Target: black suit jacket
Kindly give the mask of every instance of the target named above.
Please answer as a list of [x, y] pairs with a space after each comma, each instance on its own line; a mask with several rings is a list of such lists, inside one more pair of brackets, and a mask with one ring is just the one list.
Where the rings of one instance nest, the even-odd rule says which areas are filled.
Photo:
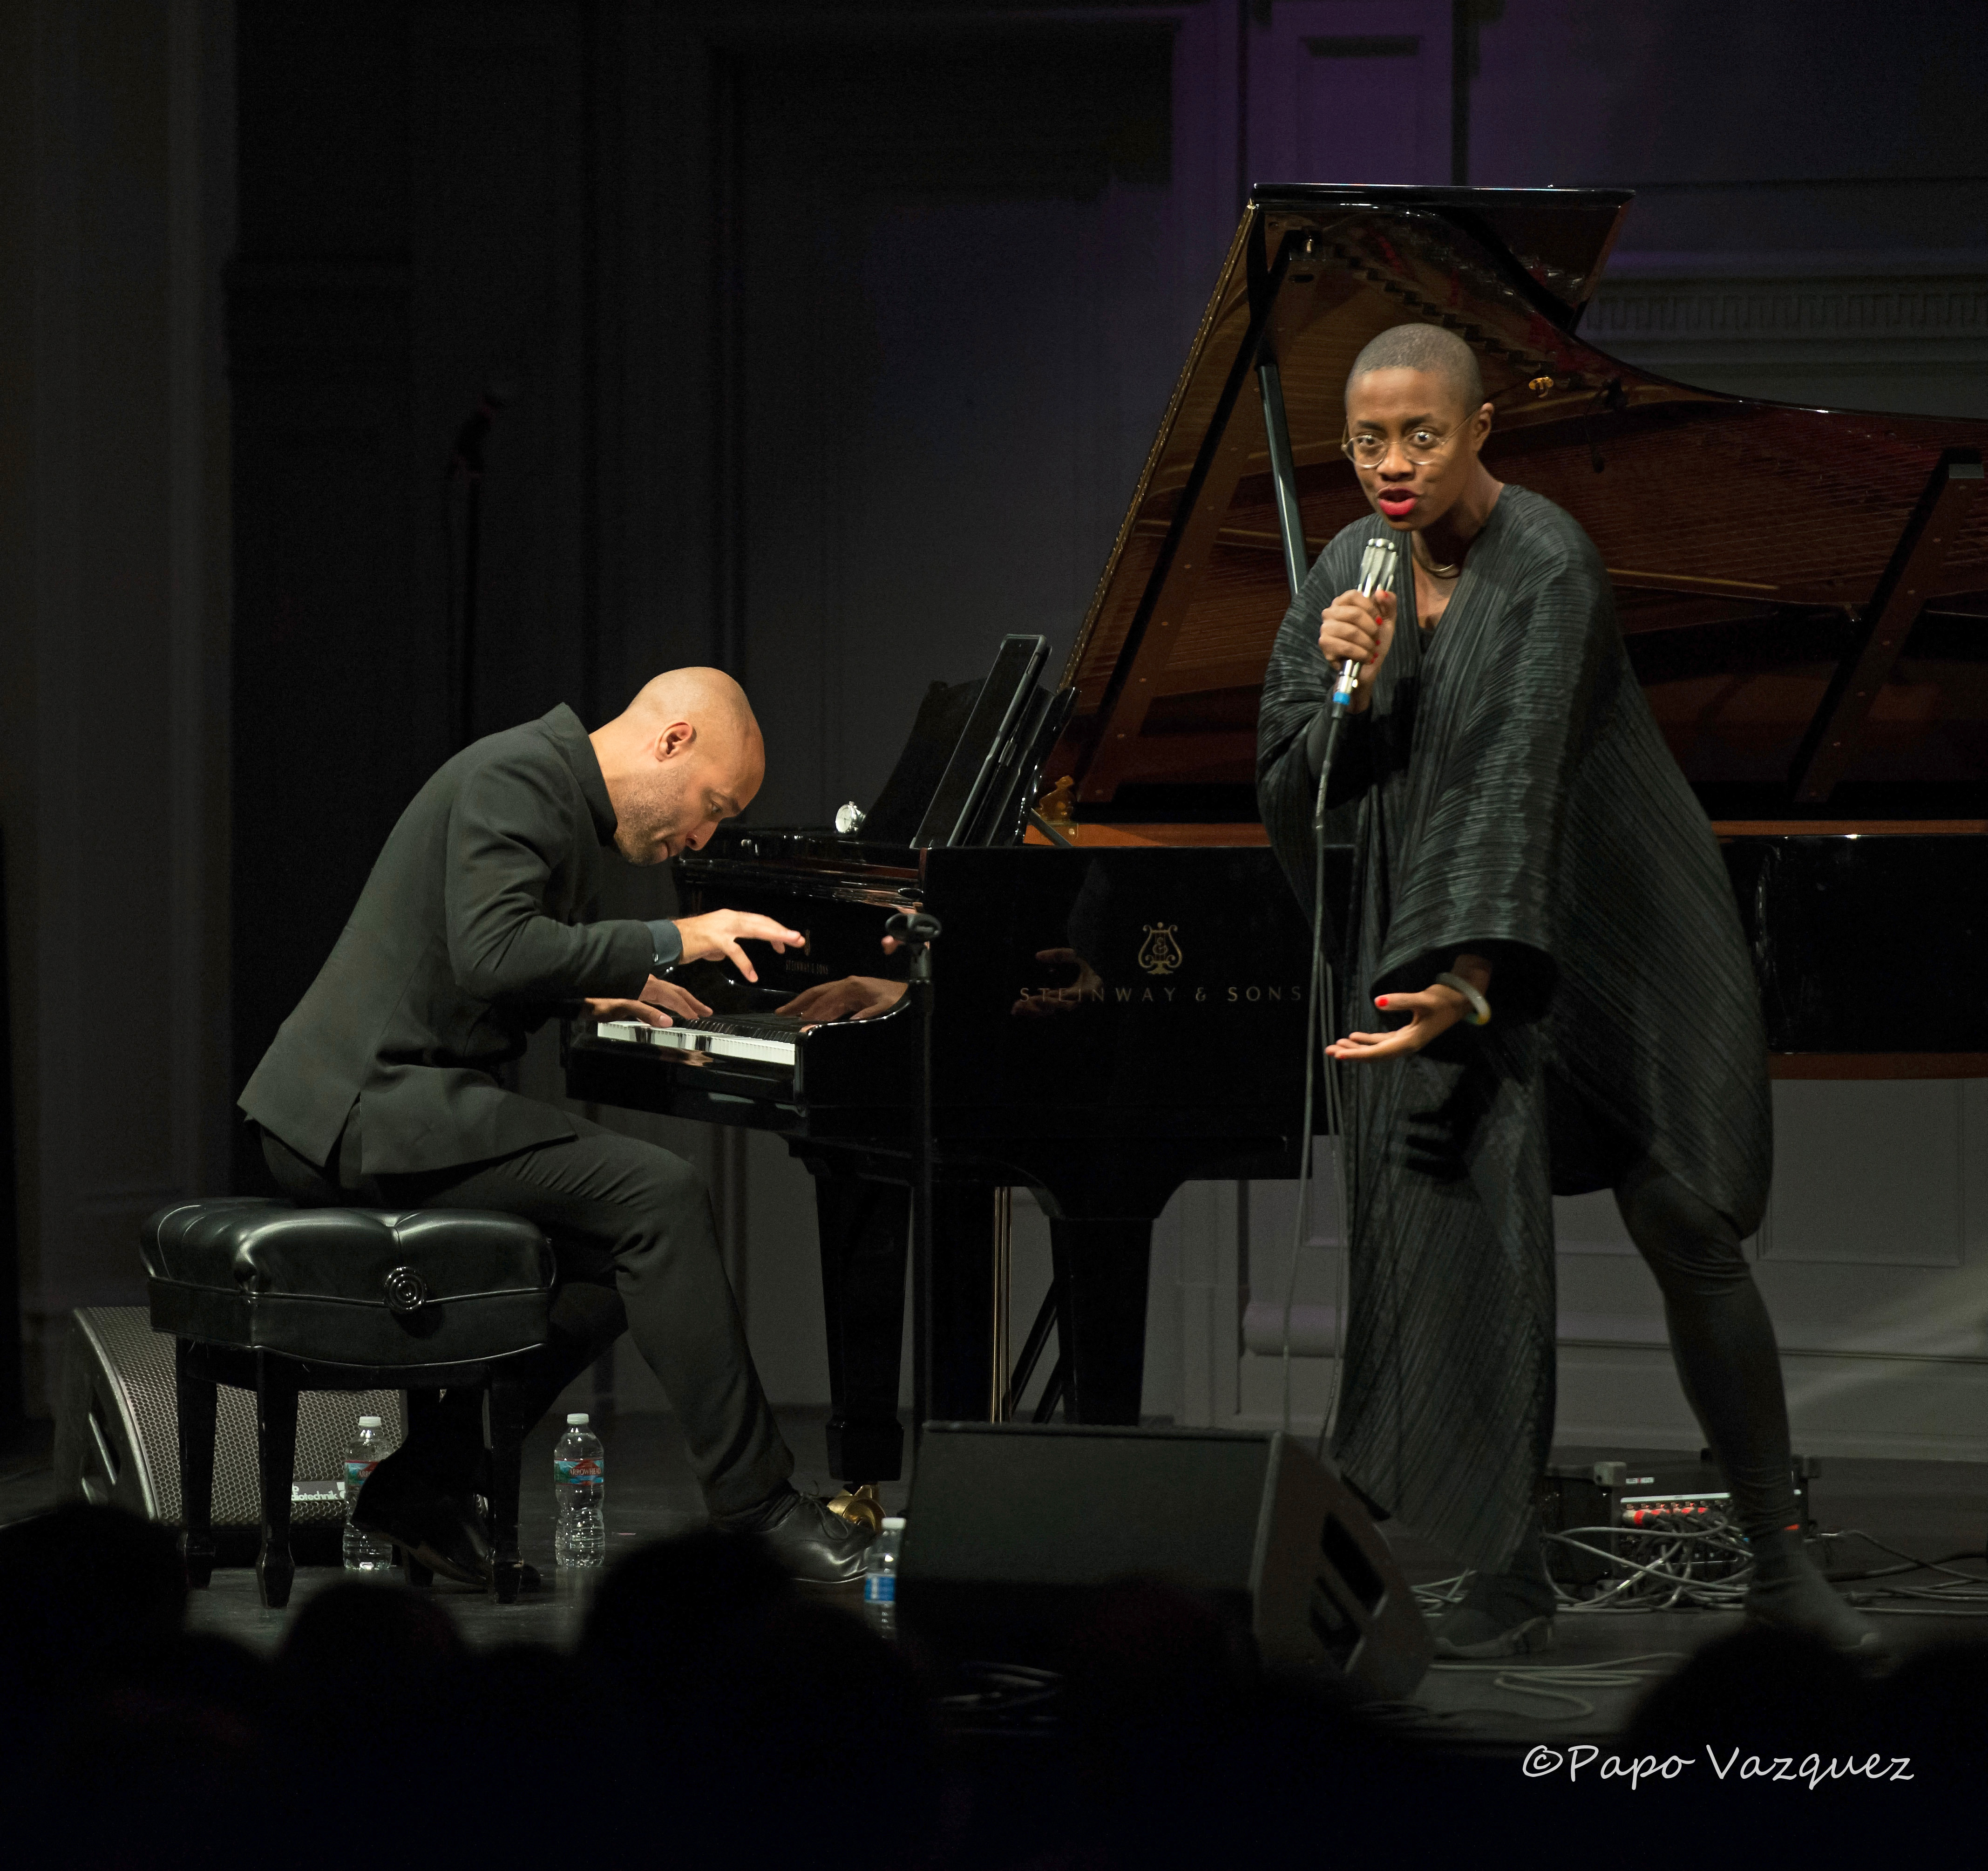
[[424, 786], [394, 827], [333, 952], [259, 1064], [239, 1100], [247, 1114], [314, 1163], [325, 1163], [357, 1101], [362, 1106], [363, 1167], [369, 1174], [434, 1169], [485, 1159], [575, 1133], [558, 1109], [504, 1091], [491, 1073], [522, 1051], [528, 1034], [559, 1007], [585, 996], [635, 996], [645, 984], [655, 952], [651, 929], [642, 921], [595, 922], [600, 850], [610, 844], [617, 822], [597, 760], [580, 719], [563, 704], [539, 720], [484, 739], [455, 756]]

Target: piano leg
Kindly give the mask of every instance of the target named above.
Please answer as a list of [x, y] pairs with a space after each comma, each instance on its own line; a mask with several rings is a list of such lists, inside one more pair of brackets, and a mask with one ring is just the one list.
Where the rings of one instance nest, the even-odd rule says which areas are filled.
[[903, 1431], [898, 1414], [908, 1243], [908, 1192], [904, 1187], [845, 1174], [819, 1158], [809, 1157], [806, 1165], [814, 1176], [831, 1398], [827, 1434], [830, 1473], [850, 1485], [900, 1478], [903, 1470]]
[[1062, 1284], [1057, 1333], [1067, 1375], [1066, 1416], [1070, 1422], [1136, 1426], [1141, 1416], [1151, 1221], [1141, 1219], [1053, 1218], [1050, 1223], [1054, 1273]]
[[997, 1190], [986, 1183], [940, 1183], [935, 1190], [935, 1247], [931, 1305], [935, 1349], [928, 1419], [938, 1421], [989, 1421], [993, 1415], [994, 1287], [997, 1255]]
[[[901, 1183], [868, 1180], [811, 1152], [805, 1159], [815, 1181], [831, 1396], [827, 1442], [830, 1473], [850, 1485], [901, 1478], [904, 1433], [898, 1416], [910, 1213], [909, 1189]], [[930, 1411], [937, 1420], [987, 1420], [992, 1394], [992, 1301], [997, 1246], [996, 1189], [990, 1184], [941, 1182], [935, 1189], [934, 1291], [930, 1295], [935, 1347]]]

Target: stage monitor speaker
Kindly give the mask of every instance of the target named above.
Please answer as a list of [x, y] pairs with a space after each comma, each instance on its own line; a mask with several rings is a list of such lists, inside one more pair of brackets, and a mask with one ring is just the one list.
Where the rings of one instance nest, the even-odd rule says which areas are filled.
[[1282, 1434], [936, 1422], [925, 1426], [916, 1459], [896, 1592], [904, 1626], [948, 1659], [1061, 1667], [1088, 1612], [1105, 1587], [1132, 1577], [1158, 1579], [1213, 1600], [1249, 1629], [1266, 1664], [1324, 1672], [1362, 1698], [1405, 1698], [1421, 1680], [1433, 1655], [1432, 1641], [1408, 1584], [1357, 1497], [1295, 1440]]
[[[181, 1521], [174, 1339], [153, 1330], [144, 1307], [81, 1308], [73, 1312], [65, 1349], [56, 1427], [54, 1468], [63, 1497], [117, 1505], [144, 1517], [177, 1526]], [[403, 1398], [399, 1391], [303, 1393], [299, 1402], [292, 1519], [299, 1559], [336, 1541], [343, 1517], [343, 1460], [360, 1413], [381, 1416], [388, 1446], [397, 1446], [404, 1433]], [[219, 1392], [212, 1516], [219, 1555], [225, 1563], [251, 1558], [260, 1518], [254, 1396], [247, 1390], [223, 1385]]]

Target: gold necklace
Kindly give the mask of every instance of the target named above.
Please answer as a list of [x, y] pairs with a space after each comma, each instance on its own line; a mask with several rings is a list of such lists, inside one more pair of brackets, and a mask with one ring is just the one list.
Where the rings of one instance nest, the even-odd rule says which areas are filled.
[[1445, 579], [1459, 576], [1462, 569], [1459, 564], [1437, 565], [1432, 558], [1425, 558], [1418, 553], [1414, 554], [1415, 562], [1422, 569], [1435, 577]]

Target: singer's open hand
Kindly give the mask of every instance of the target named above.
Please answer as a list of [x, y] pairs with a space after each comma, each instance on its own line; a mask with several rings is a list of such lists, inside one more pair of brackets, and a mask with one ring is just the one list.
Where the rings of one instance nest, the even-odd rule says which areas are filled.
[[[1328, 1056], [1340, 1061], [1359, 1062], [1404, 1056], [1418, 1052], [1469, 1013], [1471, 1004], [1455, 988], [1439, 983], [1419, 993], [1395, 993], [1377, 997], [1376, 1008], [1389, 1014], [1408, 1013], [1408, 1025], [1378, 1033], [1353, 1032], [1344, 1036], [1327, 1048]], [[1488, 992], [1493, 969], [1489, 960], [1479, 954], [1466, 952], [1458, 955], [1451, 971], [1474, 985], [1481, 994]]]
[[1323, 613], [1319, 648], [1335, 672], [1349, 658], [1364, 665], [1351, 699], [1354, 712], [1364, 712], [1371, 704], [1373, 680], [1391, 648], [1395, 626], [1396, 601], [1392, 592], [1381, 591], [1368, 597], [1352, 589], [1341, 593]]
[[1462, 996], [1449, 988], [1439, 985], [1419, 993], [1396, 993], [1377, 998], [1376, 1007], [1389, 1013], [1406, 1013], [1411, 1016], [1408, 1026], [1378, 1033], [1351, 1032], [1327, 1048], [1328, 1056], [1340, 1061], [1358, 1062], [1400, 1057], [1418, 1051], [1462, 1018], [1468, 1007]]

